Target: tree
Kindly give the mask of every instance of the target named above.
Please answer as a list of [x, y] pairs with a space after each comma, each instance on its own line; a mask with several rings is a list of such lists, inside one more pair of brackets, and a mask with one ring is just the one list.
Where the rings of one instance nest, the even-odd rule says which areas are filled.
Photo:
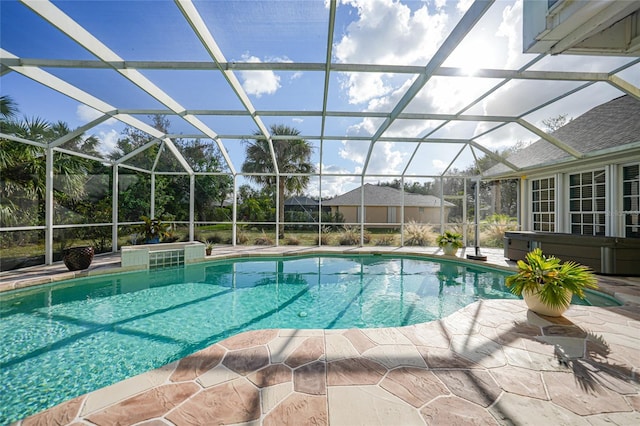
[[[284, 238], [284, 202], [287, 197], [294, 194], [301, 194], [309, 182], [308, 174], [314, 172], [315, 168], [309, 160], [313, 149], [309, 142], [304, 139], [296, 137], [300, 134], [299, 130], [283, 125], [272, 125], [270, 129], [273, 136], [293, 136], [293, 138], [273, 141], [273, 147], [278, 170], [281, 176], [278, 181], [275, 171], [268, 140], [264, 139], [260, 131], [254, 132], [255, 138], [242, 140], [246, 145], [246, 159], [242, 166], [242, 173], [268, 173], [268, 175], [249, 175], [250, 179], [259, 184], [266, 186], [278, 186], [279, 201], [278, 216], [280, 224], [278, 231], [279, 238]], [[288, 174], [305, 174], [294, 176]]]
[[[44, 149], [37, 146], [15, 142], [7, 139], [0, 139], [0, 173], [2, 177], [2, 185], [0, 185], [0, 197], [3, 201], [0, 211], [0, 222], [5, 224], [28, 223], [32, 225], [41, 224], [44, 217], [44, 203], [37, 201], [44, 199], [46, 186], [45, 177], [46, 162]], [[65, 122], [50, 123], [39, 117], [25, 118], [18, 120], [14, 118], [18, 111], [17, 106], [10, 97], [4, 96], [0, 100], [0, 129], [3, 133], [12, 134], [21, 138], [46, 144], [68, 134], [71, 130]], [[56, 177], [54, 189], [54, 200], [61, 205], [78, 202], [86, 193], [85, 182], [87, 176], [95, 165], [93, 161], [54, 151], [54, 165], [53, 172]], [[86, 137], [80, 135], [62, 145], [63, 147], [96, 155], [95, 149], [98, 141], [94, 136]], [[33, 208], [24, 208], [38, 202], [38, 217], [33, 217]], [[17, 216], [23, 216], [22, 221]]]
[[551, 117], [542, 121], [542, 123], [545, 127], [545, 130], [550, 133], [562, 127], [572, 120], [567, 118], [567, 114], [560, 114], [555, 117]]
[[[176, 218], [183, 220], [189, 216], [189, 180], [186, 176], [177, 176], [157, 175], [155, 181], [155, 215], [166, 220]], [[229, 193], [233, 191], [233, 179], [227, 175], [197, 175], [195, 183], [195, 206], [196, 220], [204, 221], [213, 219], [213, 211], [222, 204]], [[149, 194], [150, 180], [149, 174], [126, 172], [127, 187], [121, 188], [119, 200], [123, 220], [139, 220], [141, 216], [150, 214], [149, 197], [142, 199], [141, 194]], [[198, 139], [192, 140], [177, 139], [173, 142], [194, 172], [222, 172], [224, 160], [214, 144], [204, 142]], [[128, 125], [123, 131], [118, 141], [116, 150], [109, 155], [116, 159], [141, 147], [153, 140], [152, 136]], [[160, 149], [159, 145], [153, 145], [126, 162], [151, 171]], [[153, 171], [183, 171], [183, 167], [172, 154], [168, 154], [165, 147]], [[149, 117], [153, 127], [164, 133], [169, 133], [170, 122], [165, 116], [157, 114]]]

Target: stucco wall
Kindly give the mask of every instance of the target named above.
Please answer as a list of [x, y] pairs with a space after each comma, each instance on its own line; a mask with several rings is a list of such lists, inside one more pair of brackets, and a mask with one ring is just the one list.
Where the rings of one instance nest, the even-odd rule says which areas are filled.
[[[404, 221], [406, 223], [412, 220], [419, 223], [423, 223], [440, 224], [440, 207], [405, 207], [405, 214]], [[400, 207], [396, 207], [396, 217], [394, 222], [388, 219], [388, 206], [369, 206], [365, 208], [366, 214], [365, 222], [370, 223], [391, 223], [395, 222], [399, 223], [401, 219], [401, 211]], [[354, 206], [340, 206], [338, 207], [332, 207], [332, 213], [339, 211], [343, 215], [345, 223], [358, 223], [358, 218], [357, 213], [358, 207]], [[445, 206], [444, 222], [447, 223], [450, 208]]]

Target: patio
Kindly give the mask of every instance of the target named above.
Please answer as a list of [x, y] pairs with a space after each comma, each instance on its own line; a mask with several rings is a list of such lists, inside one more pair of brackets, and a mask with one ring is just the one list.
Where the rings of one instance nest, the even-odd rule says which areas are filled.
[[[20, 424], [169, 424], [486, 424], [637, 424], [640, 420], [640, 387], [637, 376], [640, 363], [637, 332], [640, 321], [640, 278], [599, 277], [602, 290], [626, 302], [623, 306], [611, 308], [574, 306], [561, 318], [540, 317], [528, 311], [522, 301], [482, 300], [442, 320], [400, 328], [333, 330], [265, 330], [242, 333], [222, 341], [177, 362], [74, 399], [24, 420]], [[60, 279], [71, 274], [58, 265], [29, 270], [20, 277], [3, 274], [3, 289], [16, 288]], [[317, 253], [318, 248], [249, 247], [241, 248], [217, 247], [212, 256]], [[75, 274], [100, 274], [119, 268], [118, 255], [98, 256], [89, 271]], [[499, 250], [483, 249], [491, 265], [503, 268], [511, 266]], [[385, 251], [438, 256], [438, 249], [392, 248]], [[339, 252], [366, 252], [372, 249], [353, 248]]]

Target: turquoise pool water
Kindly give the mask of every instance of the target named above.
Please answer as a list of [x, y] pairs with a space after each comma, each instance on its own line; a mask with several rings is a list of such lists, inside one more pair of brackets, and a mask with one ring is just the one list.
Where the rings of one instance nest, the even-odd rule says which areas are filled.
[[[516, 298], [504, 288], [505, 272], [445, 261], [430, 261], [419, 258], [368, 255], [351, 257], [327, 256], [241, 259], [201, 263], [183, 268], [116, 274], [71, 280], [27, 290], [0, 294], [0, 424], [15, 421], [77, 396], [174, 361], [225, 338], [243, 331], [267, 328], [336, 328], [402, 326], [442, 318], [479, 299]], [[592, 303], [602, 305], [610, 300], [592, 295]]]

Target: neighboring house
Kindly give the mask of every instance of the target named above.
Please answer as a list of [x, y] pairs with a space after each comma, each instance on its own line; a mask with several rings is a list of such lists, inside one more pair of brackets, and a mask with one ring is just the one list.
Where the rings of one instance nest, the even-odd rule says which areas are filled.
[[[298, 221], [318, 222], [319, 201], [305, 196], [294, 196], [285, 200], [284, 206], [285, 214], [285, 220], [300, 222]], [[331, 211], [329, 210], [331, 209], [323, 205], [322, 208], [323, 213]]]
[[[285, 211], [317, 212], [319, 207], [319, 201], [305, 196], [294, 196], [285, 200]], [[329, 211], [330, 210], [323, 205], [323, 211]]]
[[520, 220], [523, 230], [578, 234], [586, 235], [640, 238], [640, 101], [628, 94], [598, 106], [578, 117], [551, 134], [557, 144], [541, 139], [508, 157], [507, 161], [519, 169], [515, 171], [502, 164], [488, 170], [483, 177], [510, 178], [519, 177], [523, 179], [522, 206]]
[[[444, 223], [448, 222], [449, 211], [455, 204], [445, 201], [442, 210], [440, 198], [434, 196], [409, 193], [390, 187], [364, 184], [364, 193], [365, 223], [369, 226], [385, 226], [382, 224], [394, 224], [398, 225], [401, 221], [401, 206], [405, 205], [404, 216], [404, 222], [414, 221], [424, 223], [439, 224], [443, 215]], [[333, 214], [339, 212], [343, 215], [345, 223], [359, 223], [361, 216], [361, 202], [362, 186], [346, 193], [324, 201], [322, 206], [330, 206]]]

